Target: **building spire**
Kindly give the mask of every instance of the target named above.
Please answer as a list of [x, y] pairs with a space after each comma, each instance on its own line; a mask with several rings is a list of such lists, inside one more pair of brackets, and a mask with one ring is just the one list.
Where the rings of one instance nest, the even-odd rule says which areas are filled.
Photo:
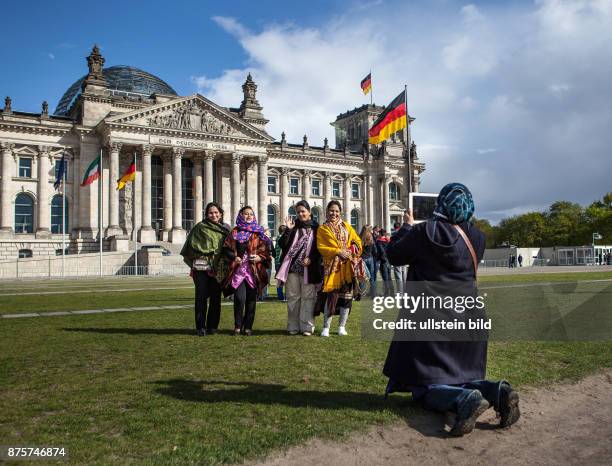
[[249, 71], [245, 82], [242, 86], [243, 94], [243, 99], [239, 111], [240, 116], [244, 120], [260, 129], [265, 131], [265, 126], [268, 121], [264, 117], [262, 112], [263, 108], [259, 103], [256, 97], [257, 89], [257, 85], [254, 81], [250, 72]]
[[90, 90], [104, 88], [108, 87], [103, 74], [103, 68], [105, 61], [104, 57], [100, 53], [98, 46], [95, 43], [90, 54], [87, 58], [88, 69], [88, 73], [83, 83], [83, 91]]

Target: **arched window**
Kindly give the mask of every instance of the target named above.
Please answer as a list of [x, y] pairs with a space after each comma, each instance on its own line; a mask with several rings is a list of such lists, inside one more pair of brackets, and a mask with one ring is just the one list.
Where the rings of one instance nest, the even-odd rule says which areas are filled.
[[63, 200], [62, 195], [57, 195], [52, 198], [51, 213], [51, 233], [56, 234], [62, 234], [68, 231], [69, 219], [68, 217], [69, 213], [69, 209], [68, 200], [66, 200], [66, 210], [65, 217], [64, 228], [62, 228], [62, 220]]
[[297, 219], [297, 214], [295, 209], [292, 205], [288, 210], [288, 214], [291, 219], [295, 220], [296, 217]]
[[359, 212], [356, 208], [351, 211], [350, 220], [351, 225], [355, 230], [359, 231]]
[[267, 208], [267, 217], [268, 227], [272, 236], [276, 236], [277, 230], [277, 221], [276, 208], [271, 204], [269, 204]]
[[317, 207], [313, 207], [311, 210], [311, 214], [313, 221], [319, 224], [320, 224], [321, 212], [319, 208]]
[[389, 199], [392, 201], [399, 201], [400, 199], [400, 188], [398, 184], [392, 181], [389, 185]]
[[17, 195], [15, 202], [15, 233], [33, 233], [33, 223], [34, 203], [32, 197], [24, 192]]

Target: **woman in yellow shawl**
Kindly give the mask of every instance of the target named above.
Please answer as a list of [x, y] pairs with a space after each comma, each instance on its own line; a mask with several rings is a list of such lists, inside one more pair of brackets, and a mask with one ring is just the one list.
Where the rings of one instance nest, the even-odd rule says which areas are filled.
[[362, 246], [360, 238], [351, 225], [341, 220], [341, 206], [338, 201], [332, 200], [327, 204], [327, 221], [317, 230], [317, 247], [323, 259], [324, 276], [322, 290], [325, 298], [324, 319], [324, 324], [321, 336], [328, 337], [332, 318], [337, 313], [340, 317], [338, 335], [343, 336], [347, 335], [345, 327], [352, 304], [355, 276], [355, 267], [361, 260]]

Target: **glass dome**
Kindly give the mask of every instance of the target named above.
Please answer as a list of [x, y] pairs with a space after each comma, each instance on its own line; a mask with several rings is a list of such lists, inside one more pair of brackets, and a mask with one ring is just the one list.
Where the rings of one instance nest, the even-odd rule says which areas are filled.
[[[177, 95], [176, 91], [164, 81], [157, 77], [140, 69], [128, 66], [119, 65], [103, 69], [103, 74], [107, 82], [108, 88], [113, 94], [126, 95], [143, 96], [147, 97], [154, 93], [162, 94]], [[57, 115], [67, 115], [74, 102], [81, 93], [82, 89], [82, 84], [87, 76], [83, 76], [69, 87], [60, 100], [54, 112]]]

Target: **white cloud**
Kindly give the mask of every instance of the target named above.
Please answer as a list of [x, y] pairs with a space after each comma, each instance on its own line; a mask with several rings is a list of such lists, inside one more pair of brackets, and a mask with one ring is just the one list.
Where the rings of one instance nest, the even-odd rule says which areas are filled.
[[55, 55], [52, 53], [48, 53], [48, 57], [53, 60], [55, 59]]
[[[407, 84], [409, 113], [416, 118], [412, 132], [422, 161], [428, 165], [422, 179], [422, 190], [435, 192], [451, 179], [466, 183], [475, 195], [480, 215], [494, 220], [511, 213], [565, 199], [586, 203], [609, 191], [609, 174], [612, 170], [608, 147], [612, 146], [612, 111], [609, 107], [612, 94], [607, 78], [612, 74], [612, 1], [544, 1], [529, 5], [484, 4], [462, 5], [450, 1], [408, 5], [398, 1], [366, 15], [352, 8], [316, 28], [290, 24], [271, 24], [252, 31], [234, 18], [214, 17], [214, 21], [241, 44], [247, 57], [244, 66], [225, 70], [217, 76], [193, 77], [194, 88], [221, 105], [237, 107], [242, 99], [241, 86], [249, 70], [259, 86], [258, 97], [269, 120], [268, 130], [276, 139], [284, 129], [290, 142], [299, 142], [306, 132], [311, 145], [321, 145], [324, 137], [334, 142], [333, 128], [329, 125], [338, 114], [370, 101], [359, 89], [359, 82], [371, 69], [375, 103], [386, 104]], [[576, 169], [576, 160], [582, 160], [582, 168]], [[406, 22], [409, 17], [420, 21]]]

